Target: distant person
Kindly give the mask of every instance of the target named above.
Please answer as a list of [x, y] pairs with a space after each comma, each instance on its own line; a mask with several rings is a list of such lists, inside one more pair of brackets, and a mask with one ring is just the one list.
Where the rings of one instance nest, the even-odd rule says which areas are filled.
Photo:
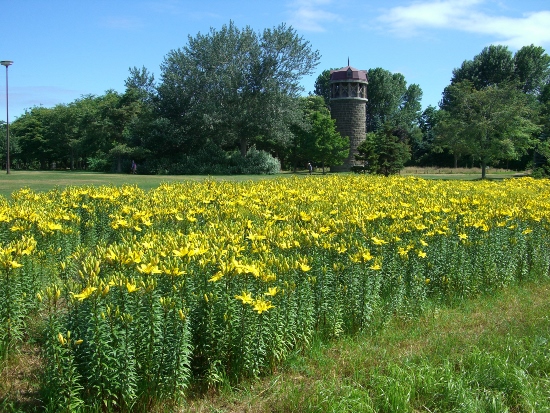
[[308, 163], [308, 166], [309, 174], [313, 174], [312, 173], [313, 168], [311, 163]]
[[131, 171], [132, 174], [136, 174], [137, 166], [137, 164], [133, 161], [135, 160], [132, 160]]

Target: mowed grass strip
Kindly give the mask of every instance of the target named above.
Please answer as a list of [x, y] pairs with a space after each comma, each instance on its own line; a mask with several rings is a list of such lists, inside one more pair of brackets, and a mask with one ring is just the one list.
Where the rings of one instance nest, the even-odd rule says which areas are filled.
[[[161, 183], [178, 182], [203, 181], [208, 179], [240, 182], [295, 176], [308, 176], [308, 171], [287, 172], [271, 175], [224, 175], [216, 176], [194, 175], [148, 175], [112, 174], [93, 172], [54, 171], [27, 171], [11, 170], [10, 174], [0, 173], [0, 196], [8, 197], [14, 192], [22, 188], [29, 188], [36, 192], [45, 192], [56, 188], [63, 189], [69, 186], [105, 185], [109, 186], [136, 185], [143, 190], [147, 190], [158, 187]], [[430, 168], [407, 168], [402, 171], [402, 175], [413, 175], [428, 179], [474, 180], [479, 178], [481, 173], [474, 169], [462, 169], [454, 171], [450, 169], [445, 170]], [[507, 171], [495, 170], [494, 173], [489, 173], [486, 178], [500, 180], [514, 177], [514, 171]], [[314, 172], [315, 177], [323, 174], [320, 169]]]
[[494, 295], [463, 302], [453, 308], [435, 307], [417, 319], [396, 318], [378, 331], [368, 332], [328, 343], [316, 342], [308, 354], [296, 354], [285, 366], [283, 370], [261, 381], [242, 384], [239, 389], [223, 389], [218, 393], [189, 400], [188, 412], [442, 412], [550, 412], [550, 281], [509, 288]]
[[[289, 173], [284, 173], [273, 175], [224, 175], [220, 176], [178, 175], [146, 175], [112, 174], [93, 172], [51, 171], [22, 171], [12, 170], [9, 175], [5, 173], [0, 173], [0, 196], [9, 197], [13, 192], [23, 188], [28, 188], [36, 192], [43, 192], [58, 188], [62, 190], [69, 186], [86, 186], [90, 185], [101, 186], [112, 186], [135, 185], [144, 190], [155, 188], [163, 183], [213, 180], [221, 180], [238, 182], [247, 181], [257, 181], [263, 179], [271, 179], [277, 177], [294, 175]], [[297, 174], [307, 176], [306, 172]]]

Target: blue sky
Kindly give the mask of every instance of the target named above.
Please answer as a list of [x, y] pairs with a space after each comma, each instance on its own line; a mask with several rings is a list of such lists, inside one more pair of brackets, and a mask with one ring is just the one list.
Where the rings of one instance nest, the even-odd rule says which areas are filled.
[[[491, 44], [506, 44], [513, 52], [525, 45], [533, 44], [544, 47], [550, 55], [550, 2], [546, 0], [298, 0], [278, 1], [250, 0], [200, 1], [178, 0], [2, 0], [3, 25], [0, 40], [0, 60], [11, 60], [15, 63], [9, 67], [9, 116], [11, 121], [33, 106], [51, 107], [60, 103], [69, 103], [86, 94], [102, 95], [109, 88], [123, 93], [129, 67], [145, 67], [160, 80], [160, 64], [169, 51], [185, 46], [189, 35], [208, 32], [211, 27], [218, 28], [232, 20], [241, 28], [247, 25], [258, 31], [284, 22], [291, 26], [321, 54], [321, 61], [314, 74], [302, 80], [305, 93], [312, 91], [316, 77], [325, 69], [345, 66], [349, 57], [351, 66], [361, 69], [382, 68], [403, 74], [408, 83], [418, 83], [423, 91], [423, 106], [437, 105], [444, 87], [449, 83], [453, 70]], [[5, 85], [5, 68], [0, 66], [0, 121], [6, 118]]]

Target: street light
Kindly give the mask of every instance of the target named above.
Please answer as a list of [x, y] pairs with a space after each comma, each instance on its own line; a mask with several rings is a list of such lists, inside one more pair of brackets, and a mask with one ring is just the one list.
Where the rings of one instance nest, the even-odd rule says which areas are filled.
[[6, 67], [6, 166], [7, 174], [11, 173], [10, 172], [10, 168], [9, 147], [9, 111], [8, 106], [9, 108], [8, 99], [8, 67], [14, 62], [6, 60], [4, 61], [0, 61], [0, 64]]

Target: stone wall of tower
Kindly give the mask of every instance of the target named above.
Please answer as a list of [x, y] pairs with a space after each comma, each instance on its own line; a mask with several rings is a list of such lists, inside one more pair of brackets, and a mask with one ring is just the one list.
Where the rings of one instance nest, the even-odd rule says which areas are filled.
[[331, 116], [336, 122], [336, 128], [341, 135], [349, 137], [350, 143], [350, 153], [343, 165], [330, 168], [334, 171], [349, 171], [352, 166], [359, 163], [354, 159], [357, 153], [357, 147], [365, 140], [366, 130], [366, 100], [362, 99], [351, 99], [335, 99], [331, 100]]

